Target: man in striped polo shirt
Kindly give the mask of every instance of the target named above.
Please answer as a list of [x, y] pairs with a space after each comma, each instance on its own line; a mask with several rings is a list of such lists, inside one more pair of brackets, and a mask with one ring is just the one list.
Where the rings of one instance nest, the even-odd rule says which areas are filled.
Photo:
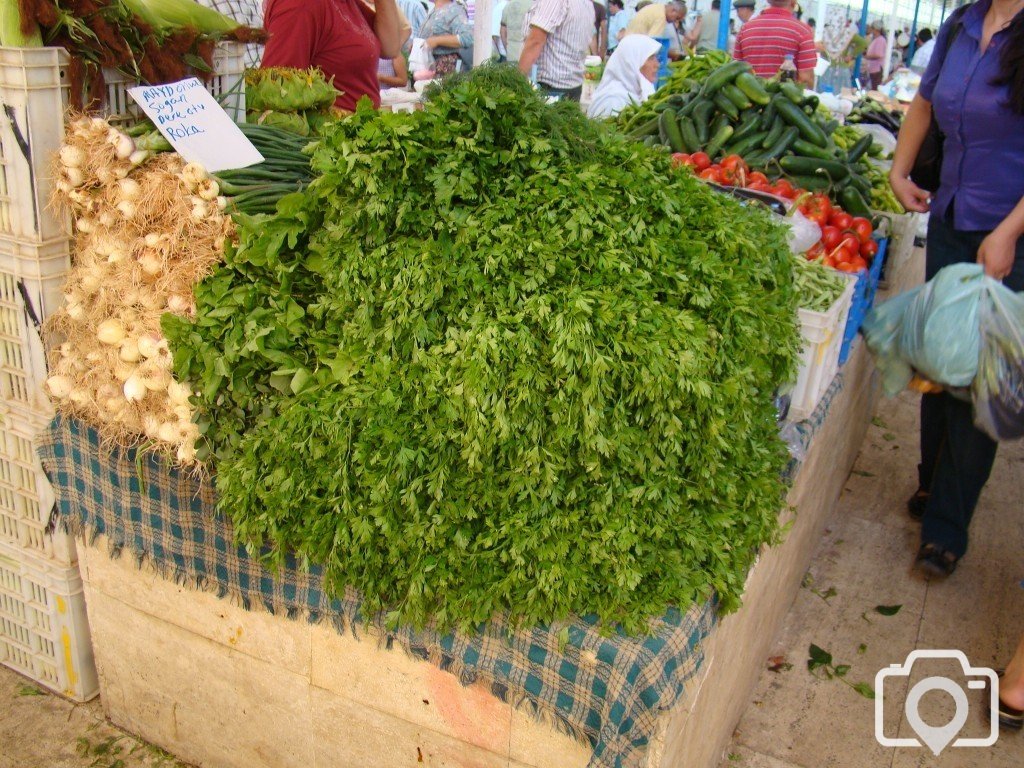
[[534, 0], [525, 19], [526, 36], [519, 60], [519, 71], [528, 76], [536, 62], [538, 86], [549, 95], [580, 101], [584, 71], [584, 64], [594, 33], [596, 16], [592, 0]]
[[792, 55], [797, 71], [797, 81], [808, 87], [814, 87], [814, 69], [817, 59], [813, 34], [807, 25], [796, 19], [792, 11], [794, 0], [768, 0], [769, 6], [757, 17], [744, 24], [738, 35], [734, 52], [734, 58], [749, 62], [757, 75], [764, 78], [774, 77], [787, 55]]

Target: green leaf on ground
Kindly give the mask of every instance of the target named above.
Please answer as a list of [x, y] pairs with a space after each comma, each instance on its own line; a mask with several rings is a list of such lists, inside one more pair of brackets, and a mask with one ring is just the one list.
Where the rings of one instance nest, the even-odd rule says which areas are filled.
[[877, 427], [882, 428], [887, 428], [888, 426], [882, 418], [876, 416], [871, 419], [871, 424]]
[[887, 432], [882, 435], [883, 439], [890, 442], [896, 440], [896, 435], [890, 432]]
[[852, 687], [861, 695], [866, 698], [871, 700], [875, 699], [875, 693], [873, 688], [869, 684], [861, 682], [853, 685]]
[[865, 654], [868, 648], [867, 644], [861, 643], [858, 647], [857, 652], [860, 656], [861, 655]]
[[832, 663], [832, 654], [812, 643], [809, 647], [809, 652], [808, 667], [813, 670], [818, 667], [828, 665]]
[[863, 477], [871, 478], [876, 476], [875, 474], [867, 471], [854, 469], [851, 474]]
[[892, 616], [898, 613], [902, 607], [902, 605], [879, 605], [875, 607], [875, 611], [880, 614], [886, 616]]
[[45, 695], [45, 692], [34, 686], [25, 684], [21, 684], [16, 695], [23, 696], [41, 696]]

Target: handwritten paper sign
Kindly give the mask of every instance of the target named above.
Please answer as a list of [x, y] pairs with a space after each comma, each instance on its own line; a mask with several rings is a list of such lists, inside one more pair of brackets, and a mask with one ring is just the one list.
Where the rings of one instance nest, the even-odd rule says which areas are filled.
[[174, 83], [156, 86], [140, 86], [129, 89], [129, 93], [179, 154], [188, 161], [199, 163], [209, 172], [246, 167], [264, 161], [262, 156], [197, 78], [190, 78]]

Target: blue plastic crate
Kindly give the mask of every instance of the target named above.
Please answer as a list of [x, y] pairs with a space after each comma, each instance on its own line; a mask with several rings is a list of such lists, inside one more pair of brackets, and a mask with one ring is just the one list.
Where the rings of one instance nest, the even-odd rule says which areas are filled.
[[669, 64], [669, 56], [670, 38], [664, 37], [656, 37], [653, 39], [661, 44], [661, 48], [657, 55], [659, 64], [657, 76], [656, 87], [659, 88], [664, 84], [670, 73]]
[[869, 269], [859, 273], [844, 333], [843, 342], [839, 356], [839, 365], [844, 364], [850, 353], [852, 344], [858, 333], [866, 314], [872, 307], [885, 260], [889, 241], [888, 238], [876, 239], [878, 246], [878, 251]]

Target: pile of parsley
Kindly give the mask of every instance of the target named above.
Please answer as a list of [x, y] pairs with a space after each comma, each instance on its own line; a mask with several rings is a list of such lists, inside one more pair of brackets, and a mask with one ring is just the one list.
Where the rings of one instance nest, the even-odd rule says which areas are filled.
[[240, 240], [220, 270], [197, 288], [197, 319], [164, 318], [178, 374], [194, 383], [223, 513], [231, 519], [240, 539], [278, 563], [287, 553], [324, 566], [330, 589], [358, 588], [372, 610], [387, 609], [391, 620], [468, 628], [502, 611], [527, 624], [591, 613], [637, 633], [651, 616], [717, 592], [725, 609], [735, 608], [756, 550], [776, 535], [786, 453], [777, 435], [772, 391], [792, 372], [798, 337], [790, 261], [782, 233], [765, 215], [714, 193], [659, 154], [586, 120], [574, 105], [548, 107], [511, 68], [487, 68], [451, 80], [415, 115], [360, 111], [326, 131], [312, 160], [319, 177], [306, 191], [284, 198], [275, 217], [239, 217]]

